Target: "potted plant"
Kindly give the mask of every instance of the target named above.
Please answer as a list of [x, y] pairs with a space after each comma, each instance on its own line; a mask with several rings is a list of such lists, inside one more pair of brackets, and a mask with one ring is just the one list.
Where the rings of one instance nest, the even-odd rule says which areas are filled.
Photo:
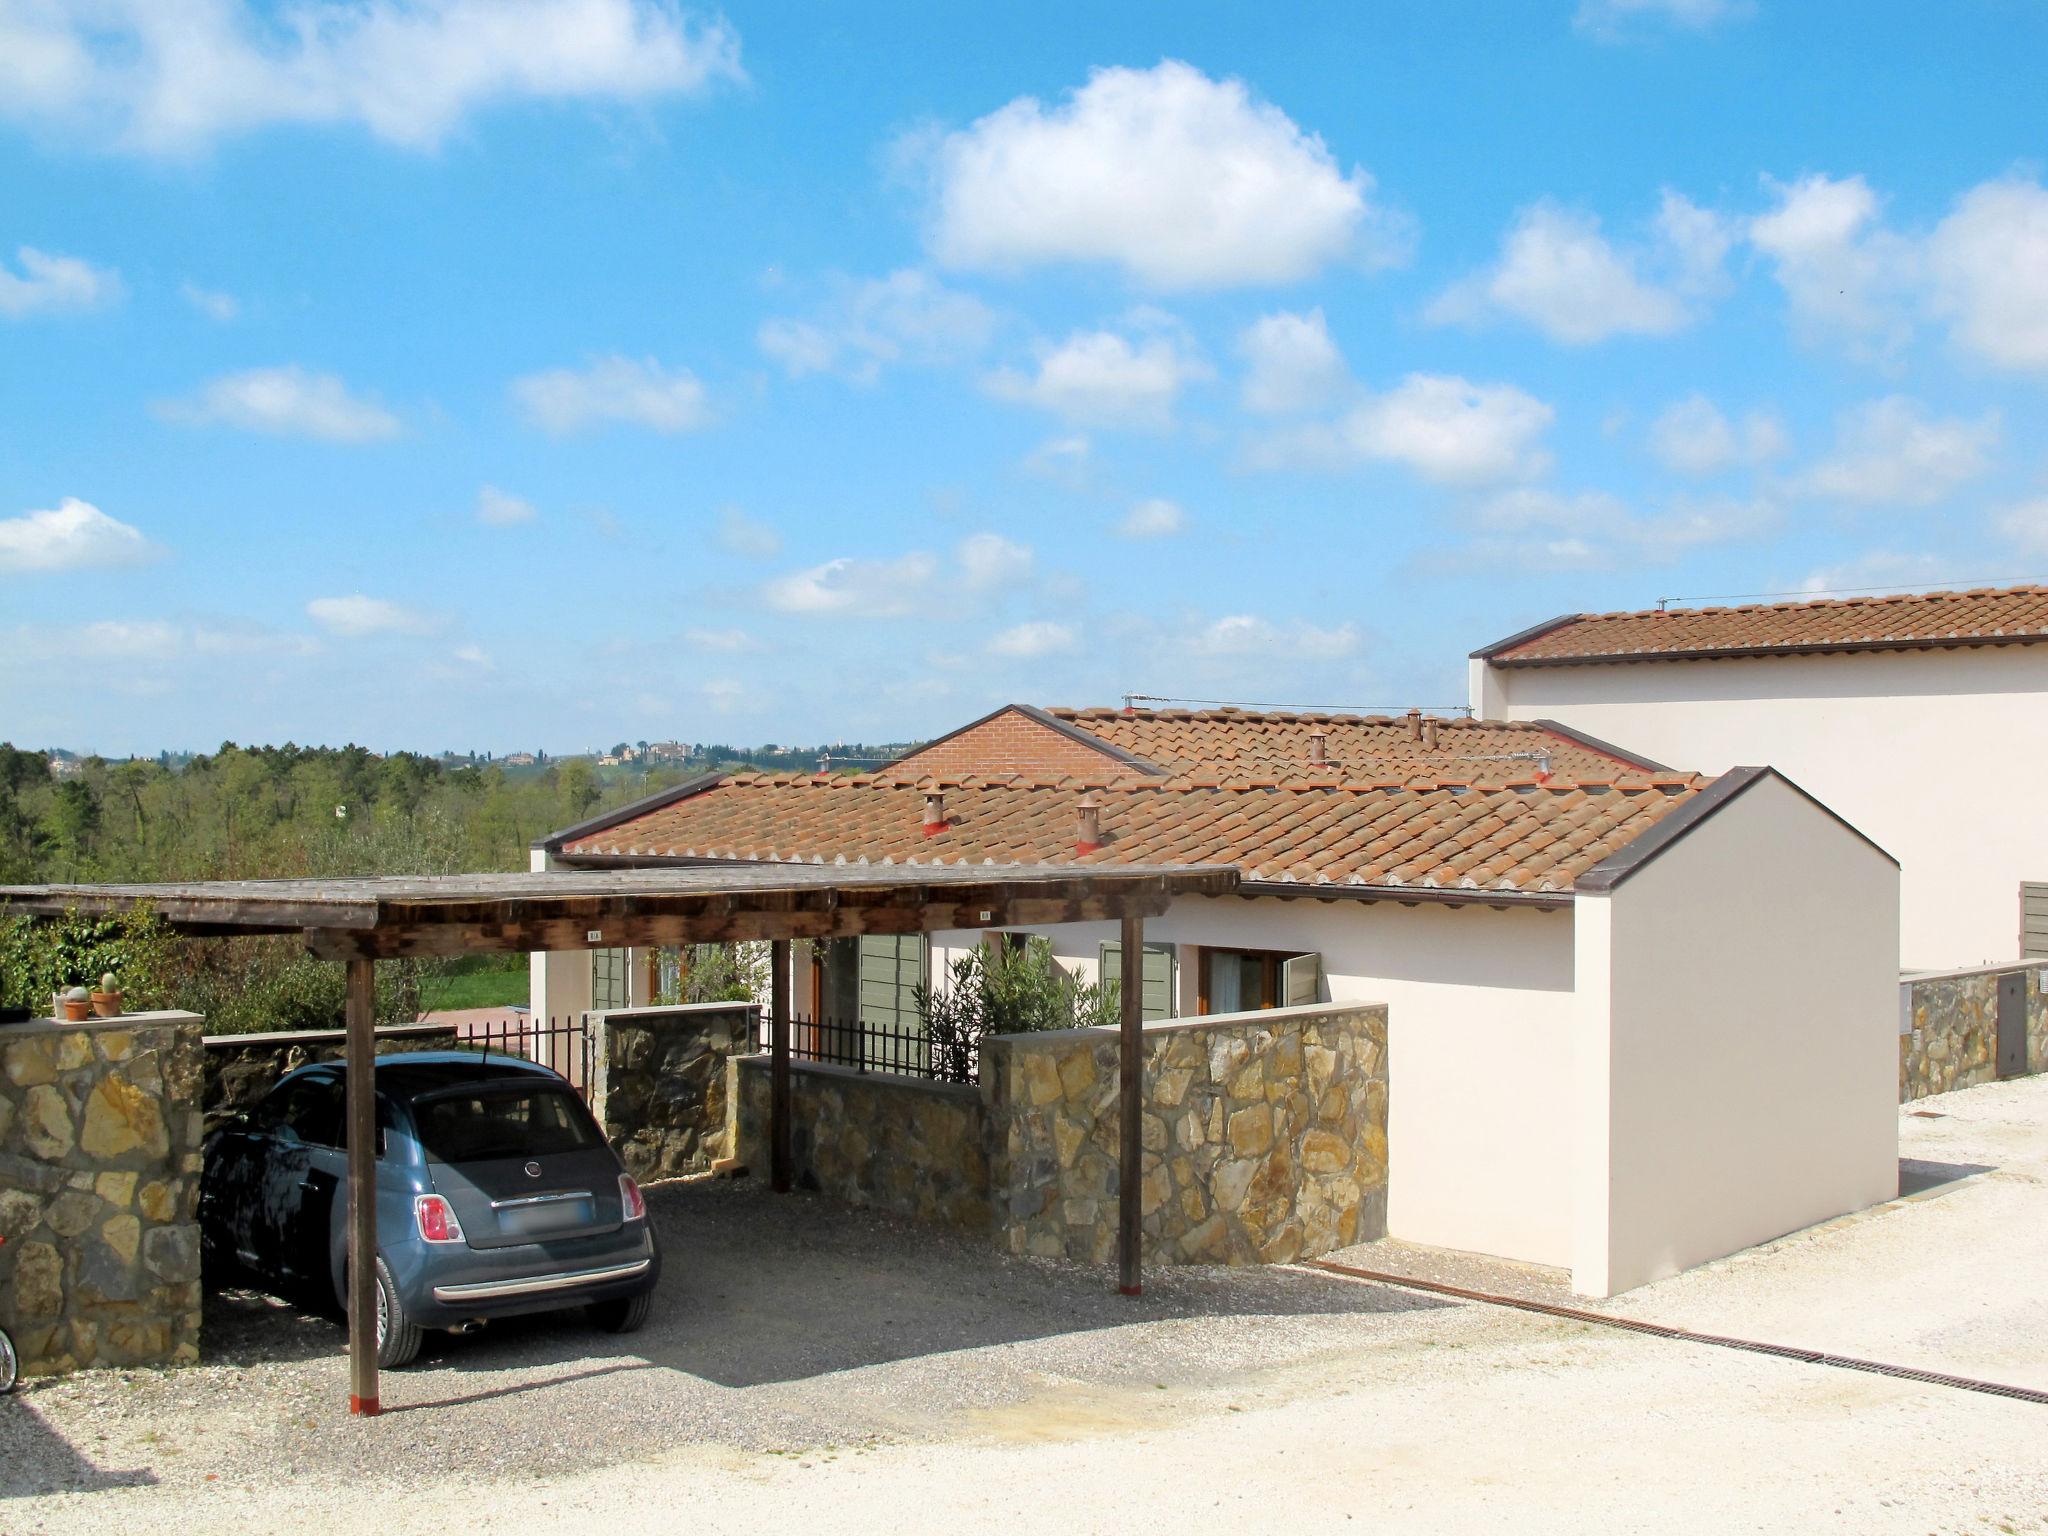
[[89, 1017], [91, 1005], [90, 994], [84, 986], [74, 986], [61, 994], [61, 1019], [67, 1022], [83, 1022]]
[[107, 972], [102, 975], [98, 989], [90, 993], [90, 1002], [94, 1015], [102, 1019], [118, 1017], [122, 1013], [123, 995], [112, 972]]

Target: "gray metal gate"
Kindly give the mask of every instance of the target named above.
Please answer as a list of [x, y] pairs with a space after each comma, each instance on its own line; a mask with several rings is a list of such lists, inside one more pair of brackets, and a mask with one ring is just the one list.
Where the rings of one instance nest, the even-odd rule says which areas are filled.
[[1995, 1060], [1997, 1077], [2001, 1079], [2023, 1075], [2027, 1072], [2027, 1015], [2026, 976], [2024, 972], [2002, 974], [1998, 981]]

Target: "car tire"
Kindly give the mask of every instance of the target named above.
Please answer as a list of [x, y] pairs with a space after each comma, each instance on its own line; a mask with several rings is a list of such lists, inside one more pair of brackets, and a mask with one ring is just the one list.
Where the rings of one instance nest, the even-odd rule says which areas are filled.
[[620, 1334], [635, 1332], [643, 1326], [651, 1312], [652, 1294], [651, 1290], [630, 1298], [593, 1303], [585, 1310], [592, 1325], [605, 1332]]
[[[377, 1362], [380, 1369], [396, 1369], [411, 1364], [417, 1357], [423, 1345], [425, 1329], [411, 1320], [405, 1309], [393, 1276], [381, 1255], [375, 1262], [378, 1338]], [[347, 1313], [348, 1275], [344, 1269], [341, 1303], [344, 1317]]]

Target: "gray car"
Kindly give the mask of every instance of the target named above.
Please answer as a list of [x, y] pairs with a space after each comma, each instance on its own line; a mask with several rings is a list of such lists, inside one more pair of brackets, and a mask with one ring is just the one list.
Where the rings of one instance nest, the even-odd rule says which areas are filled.
[[[495, 1318], [581, 1306], [600, 1328], [627, 1333], [644, 1323], [662, 1265], [643, 1199], [569, 1083], [540, 1064], [498, 1055], [433, 1051], [380, 1057], [376, 1064], [379, 1363], [392, 1368], [413, 1360], [429, 1327], [466, 1331]], [[223, 1124], [207, 1139], [199, 1209], [209, 1273], [216, 1281], [240, 1272], [319, 1303], [345, 1303], [347, 1170], [343, 1067], [323, 1062], [288, 1074], [254, 1109]]]

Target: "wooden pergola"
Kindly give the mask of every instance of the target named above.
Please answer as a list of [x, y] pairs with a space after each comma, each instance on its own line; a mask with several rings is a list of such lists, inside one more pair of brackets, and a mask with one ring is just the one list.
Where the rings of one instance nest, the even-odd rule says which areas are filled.
[[[379, 959], [505, 951], [563, 951], [761, 940], [771, 942], [771, 1183], [783, 1193], [792, 1185], [790, 1070], [790, 945], [793, 940], [1120, 921], [1123, 956], [1143, 955], [1143, 924], [1183, 895], [1224, 895], [1238, 888], [1237, 871], [1227, 867], [1124, 866], [1111, 868], [762, 865], [628, 870], [112, 885], [0, 886], [0, 908], [37, 917], [108, 915], [146, 906], [175, 931], [194, 936], [298, 935], [313, 955], [347, 965], [348, 1295], [352, 1414], [379, 1413], [374, 1265], [361, 1259], [375, 1251], [374, 966]], [[1126, 1295], [1141, 1289], [1140, 1186], [1141, 1172], [1142, 988], [1129, 984], [1121, 991], [1119, 1282]]]

